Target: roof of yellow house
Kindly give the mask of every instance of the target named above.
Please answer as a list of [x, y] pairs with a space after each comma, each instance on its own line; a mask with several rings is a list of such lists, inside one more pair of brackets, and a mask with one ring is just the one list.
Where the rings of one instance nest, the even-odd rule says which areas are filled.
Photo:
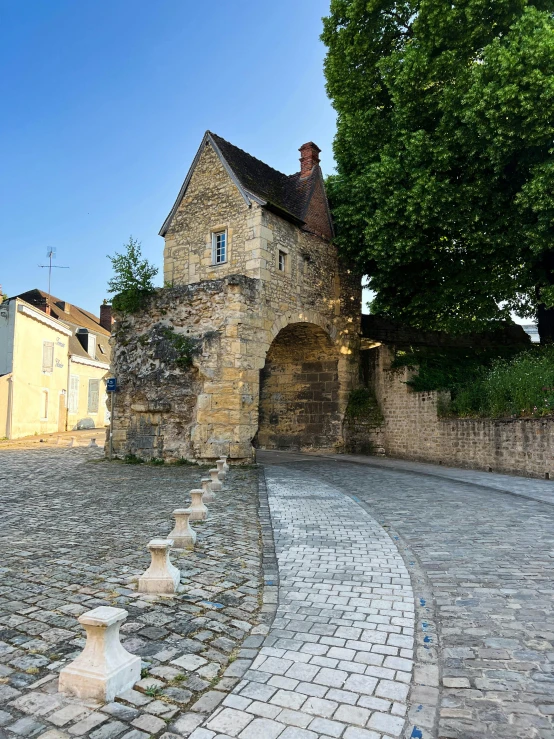
[[[49, 306], [49, 315], [67, 325], [73, 332], [69, 340], [69, 354], [78, 356], [109, 364], [111, 355], [111, 348], [108, 341], [110, 334], [101, 324], [98, 317], [86, 310], [50, 295], [41, 290], [35, 289], [14, 296], [45, 312]], [[96, 336], [96, 351], [94, 356], [87, 352], [76, 335], [77, 329], [85, 329]]]

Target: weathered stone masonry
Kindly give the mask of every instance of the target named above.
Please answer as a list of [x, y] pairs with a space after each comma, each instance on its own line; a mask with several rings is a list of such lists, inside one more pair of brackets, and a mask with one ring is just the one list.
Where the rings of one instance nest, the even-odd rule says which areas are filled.
[[363, 443], [390, 456], [445, 465], [540, 477], [554, 478], [554, 418], [488, 419], [442, 419], [438, 417], [437, 408], [440, 392], [414, 392], [406, 383], [410, 374], [409, 369], [391, 369], [393, 351], [390, 346], [381, 345], [373, 350], [373, 364], [370, 381], [385, 420], [378, 426], [367, 424], [363, 429], [358, 422], [350, 425], [347, 436], [348, 447], [353, 451], [365, 451], [360, 447]]
[[[361, 290], [359, 277], [341, 266], [331, 239], [332, 233], [315, 146], [308, 145], [306, 175], [283, 176], [213, 135], [207, 134], [162, 233], [165, 237], [164, 278], [172, 287], [160, 290], [140, 314], [120, 318], [116, 327], [113, 370], [121, 385], [114, 422], [114, 450], [119, 456], [132, 453], [142, 457], [213, 459], [223, 454], [237, 460], [252, 459], [253, 441], [267, 447], [340, 449], [342, 445], [342, 420], [351, 388], [357, 384]], [[178, 367], [167, 329], [195, 340], [193, 368]], [[222, 264], [213, 264], [212, 233], [226, 231], [228, 259]], [[259, 183], [258, 195], [251, 191]], [[260, 374], [262, 382], [260, 413]]]

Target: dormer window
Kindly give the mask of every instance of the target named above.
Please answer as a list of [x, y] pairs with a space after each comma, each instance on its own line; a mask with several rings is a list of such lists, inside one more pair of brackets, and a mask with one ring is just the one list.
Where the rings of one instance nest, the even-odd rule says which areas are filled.
[[225, 230], [212, 233], [212, 264], [216, 265], [224, 263], [227, 261], [227, 233]]

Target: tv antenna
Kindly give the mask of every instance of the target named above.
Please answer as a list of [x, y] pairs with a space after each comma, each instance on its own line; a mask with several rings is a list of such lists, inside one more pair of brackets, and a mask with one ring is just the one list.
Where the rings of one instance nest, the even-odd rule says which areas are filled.
[[48, 295], [51, 296], [51, 272], [52, 268], [70, 269], [68, 268], [70, 267], [55, 265], [52, 264], [52, 260], [56, 258], [56, 247], [47, 247], [47, 251], [46, 256], [50, 263], [46, 265], [37, 265], [41, 268], [46, 268], [49, 270], [48, 275]]

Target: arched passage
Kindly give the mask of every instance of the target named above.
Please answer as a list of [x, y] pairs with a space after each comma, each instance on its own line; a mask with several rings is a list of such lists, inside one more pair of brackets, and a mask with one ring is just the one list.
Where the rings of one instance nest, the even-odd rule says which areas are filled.
[[274, 449], [285, 449], [334, 448], [341, 438], [341, 419], [339, 405], [338, 353], [329, 336], [323, 329], [313, 323], [293, 323], [282, 329], [274, 339], [268, 351], [265, 364], [260, 374], [259, 426], [254, 442], [259, 448]]

